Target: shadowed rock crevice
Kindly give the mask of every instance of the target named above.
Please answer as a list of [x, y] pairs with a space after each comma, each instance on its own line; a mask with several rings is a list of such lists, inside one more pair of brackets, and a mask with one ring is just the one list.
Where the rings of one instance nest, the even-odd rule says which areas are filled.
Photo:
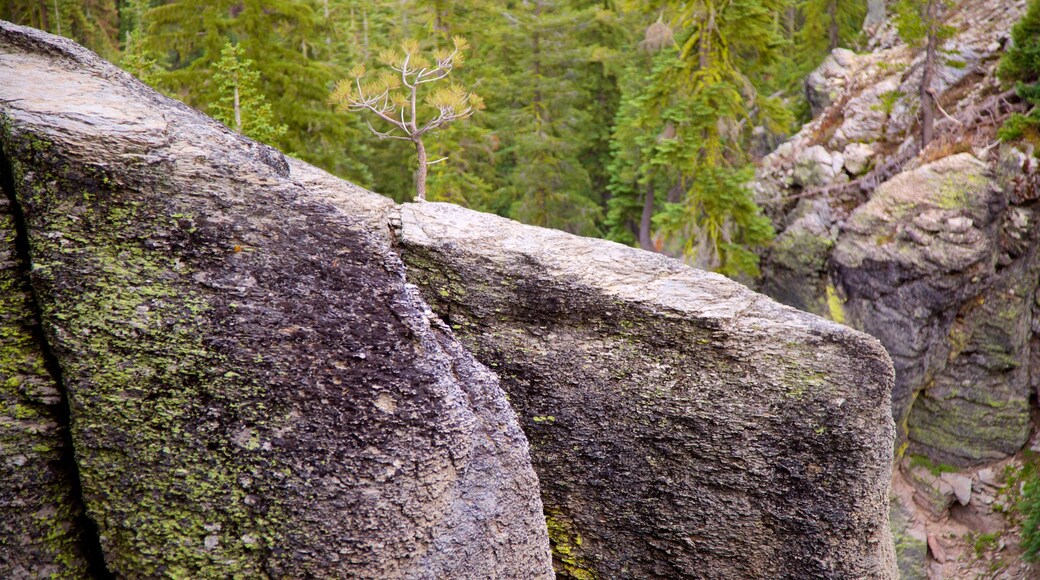
[[[45, 429], [33, 428], [53, 444], [39, 443], [23, 452], [31, 455], [15, 474], [5, 474], [3, 494], [24, 494], [27, 490], [16, 487], [28, 478], [34, 487], [51, 483], [53, 495], [46, 499], [50, 505], [20, 506], [19, 514], [4, 514], [5, 524], [14, 526], [32, 508], [46, 512], [56, 508], [55, 518], [39, 518], [40, 512], [33, 514], [33, 526], [48, 538], [42, 553], [34, 553], [28, 545], [22, 554], [8, 554], [8, 561], [0, 561], [0, 570], [5, 570], [9, 577], [24, 573], [42, 573], [61, 568], [81, 571], [91, 578], [102, 580], [112, 578], [105, 565], [96, 524], [86, 515], [70, 431], [70, 412], [58, 362], [49, 348], [40, 323], [40, 308], [29, 286], [31, 258], [24, 215], [17, 201], [13, 167], [0, 142], [0, 220], [5, 225], [0, 231], [4, 245], [0, 249], [0, 292], [8, 293], [3, 300], [20, 299], [23, 307], [21, 320], [13, 320], [17, 313], [0, 308], [0, 340], [5, 341], [0, 369], [5, 382], [0, 393], [6, 411], [13, 409], [14, 421], [34, 417], [47, 423]], [[0, 132], [4, 131], [7, 121], [0, 115]], [[20, 498], [6, 497], [4, 503], [8, 505], [11, 499], [32, 500], [24, 496]], [[5, 420], [4, 430], [16, 427]], [[32, 366], [30, 376], [25, 376], [26, 366]]]

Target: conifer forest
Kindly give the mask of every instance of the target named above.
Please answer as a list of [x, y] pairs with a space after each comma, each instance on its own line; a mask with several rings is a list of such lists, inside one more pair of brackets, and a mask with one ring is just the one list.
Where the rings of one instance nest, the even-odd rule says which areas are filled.
[[429, 172], [427, 197], [578, 234], [601, 237], [687, 257], [691, 263], [732, 275], [756, 274], [756, 249], [774, 235], [748, 189], [752, 162], [808, 116], [801, 80], [835, 47], [855, 47], [868, 5], [860, 0], [699, 0], [692, 2], [621, 0], [233, 0], [55, 0], [4, 0], [0, 18], [73, 38], [156, 88], [212, 116], [247, 135], [398, 201], [415, 197], [416, 148], [405, 135], [388, 136], [392, 124], [329, 98], [338, 83], [352, 84], [351, 73], [367, 69], [369, 85], [393, 70], [382, 61], [405, 45], [430, 60], [460, 39], [467, 45], [447, 77], [419, 88], [418, 107], [435, 109], [428, 97], [456, 88], [481, 99], [480, 109], [428, 133], [423, 140]]

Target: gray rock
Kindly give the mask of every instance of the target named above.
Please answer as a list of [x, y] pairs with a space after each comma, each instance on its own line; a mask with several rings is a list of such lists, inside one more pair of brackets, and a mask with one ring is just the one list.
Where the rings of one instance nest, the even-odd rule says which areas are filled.
[[901, 502], [899, 498], [893, 497], [891, 501], [890, 519], [897, 557], [899, 576], [902, 580], [928, 580], [927, 566], [928, 562], [927, 532], [920, 526], [914, 526], [912, 520], [912, 510]]
[[905, 469], [907, 480], [914, 489], [913, 499], [916, 504], [927, 511], [933, 519], [937, 520], [945, 516], [956, 499], [952, 485], [942, 478], [932, 473], [927, 469], [921, 466]]
[[48, 364], [29, 284], [28, 246], [18, 225], [17, 207], [10, 200], [10, 172], [0, 148], [0, 254], [0, 547], [0, 578], [45, 578], [53, 576], [87, 577], [89, 573], [87, 555], [91, 548], [83, 541], [78, 523], [84, 511], [78, 497], [78, 483], [74, 467], [69, 460], [70, 452], [65, 417], [68, 411]]
[[[968, 154], [958, 154], [898, 175], [881, 185], [870, 200], [853, 211], [831, 255], [834, 279], [848, 299], [844, 309], [847, 321], [881, 339], [896, 365], [896, 387], [893, 393], [893, 413], [899, 424], [906, 415], [914, 395], [925, 385], [925, 378], [943, 366], [951, 349], [947, 338], [960, 305], [982, 293], [984, 284], [994, 274], [997, 252], [995, 232], [1000, 222], [1001, 194], [983, 164]], [[972, 228], [953, 237], [947, 230], [949, 218], [970, 218]]]
[[849, 73], [848, 68], [852, 66], [856, 55], [852, 51], [842, 48], [836, 48], [806, 79], [805, 85], [806, 97], [810, 104], [814, 118], [832, 104], [844, 87]]
[[812, 200], [804, 199], [799, 201], [799, 207], [790, 215], [794, 219], [773, 242], [761, 265], [763, 273], [761, 291], [784, 304], [822, 316], [834, 318], [830, 310], [830, 302], [837, 300], [834, 287], [830, 285], [828, 274], [828, 259], [836, 239], [836, 229], [831, 222], [831, 209], [825, 200]]
[[[546, 578], [552, 574], [547, 533], [526, 440], [495, 376], [464, 351], [406, 282], [403, 265], [388, 243], [384, 222], [370, 234], [379, 204], [363, 195], [327, 195], [334, 187], [315, 169], [293, 179], [293, 168], [279, 152], [233, 133], [211, 119], [160, 95], [68, 40], [0, 22], [0, 147], [14, 171], [14, 197], [23, 212], [32, 254], [31, 286], [42, 311], [46, 344], [56, 358], [72, 413], [72, 439], [88, 515], [96, 524], [107, 570], [118, 577], [235, 577]], [[36, 551], [38, 536], [23, 539], [4, 530], [3, 544]], [[81, 565], [75, 558], [58, 571], [75, 576]]]
[[872, 339], [842, 326], [778, 305], [723, 277], [695, 270], [669, 258], [604, 241], [585, 239], [439, 203], [402, 205], [397, 241], [412, 278], [435, 309], [479, 359], [499, 373], [532, 443], [532, 456], [540, 481], [560, 576], [749, 578], [754, 577], [895, 577], [886, 501], [890, 473], [892, 422], [887, 406], [890, 377], [885, 354]]
[[844, 166], [851, 176], [858, 176], [866, 172], [869, 167], [874, 154], [874, 149], [871, 145], [864, 143], [850, 143], [845, 148], [843, 152], [844, 160]]
[[972, 491], [972, 479], [964, 475], [957, 473], [943, 473], [939, 476], [951, 486], [955, 497], [958, 503], [963, 506], [970, 502]]
[[817, 187], [829, 184], [844, 176], [842, 169], [845, 159], [838, 153], [832, 153], [820, 145], [816, 145], [804, 150], [796, 160], [793, 176], [793, 184], [804, 187]]
[[880, 80], [850, 99], [844, 104], [842, 114], [842, 123], [829, 144], [832, 148], [839, 149], [851, 143], [871, 143], [879, 140], [886, 131], [887, 125], [893, 125], [892, 118], [900, 118], [898, 106], [904, 100], [899, 92], [899, 75], [893, 75]]

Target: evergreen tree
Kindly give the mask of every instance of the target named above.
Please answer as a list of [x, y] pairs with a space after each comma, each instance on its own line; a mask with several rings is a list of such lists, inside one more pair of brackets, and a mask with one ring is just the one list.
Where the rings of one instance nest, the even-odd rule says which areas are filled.
[[1022, 138], [1030, 139], [1038, 147], [1036, 153], [1040, 157], [1040, 0], [1031, 0], [1027, 13], [1023, 17], [1012, 29], [1012, 46], [1002, 58], [998, 72], [1001, 79], [1007, 83], [1016, 82], [1016, 93], [1031, 106], [1031, 110], [1024, 114], [1014, 114], [1006, 121], [1000, 132], [1000, 137], [1006, 141]]
[[[753, 173], [745, 153], [747, 126], [756, 119], [779, 127], [787, 122], [778, 103], [759, 94], [752, 80], [764, 72], [781, 40], [775, 17], [782, 4], [748, 0], [699, 0], [678, 6], [676, 43], [655, 56], [652, 73], [639, 91], [625, 100], [615, 133], [615, 155], [610, 218], [613, 233], [635, 222], [631, 212], [640, 207], [640, 242], [645, 246], [651, 212], [661, 234], [671, 237], [670, 245], [700, 266], [732, 275], [757, 273], [757, 256], [747, 248], [770, 241], [773, 228], [753, 201], [748, 185]], [[656, 199], [659, 191], [668, 192], [665, 200]]]
[[580, 48], [573, 33], [584, 20], [584, 13], [563, 1], [535, 0], [531, 2], [506, 2], [504, 8], [509, 25], [502, 30], [501, 68], [510, 87], [500, 95], [504, 113], [497, 118], [499, 126], [509, 130], [499, 133], [503, 137], [500, 170], [504, 174], [498, 195], [509, 204], [508, 216], [528, 223], [588, 235], [596, 235], [602, 210], [591, 187], [590, 176], [582, 162], [582, 143], [576, 136], [585, 134], [592, 121], [582, 99], [584, 93], [579, 86], [586, 56]]
[[257, 88], [259, 73], [253, 69], [253, 61], [243, 58], [242, 48], [228, 41], [222, 50], [220, 59], [215, 65], [214, 81], [221, 96], [211, 108], [213, 117], [239, 132], [259, 141], [270, 142], [276, 139], [286, 132], [286, 126], [273, 123], [271, 106]]
[[214, 81], [215, 66], [226, 43], [231, 41], [241, 48], [241, 56], [253, 62], [259, 75], [256, 89], [269, 98], [273, 120], [288, 127], [271, 144], [291, 154], [353, 180], [366, 184], [372, 178], [364, 161], [365, 151], [359, 126], [343, 123], [325, 101], [337, 74], [324, 53], [322, 22], [323, 13], [317, 10], [315, 0], [175, 0], [147, 11], [148, 32], [143, 39], [143, 49], [162, 56], [163, 71], [158, 77], [159, 87], [176, 97], [207, 112], [212, 112], [223, 96], [220, 85]]
[[899, 33], [902, 39], [912, 46], [923, 48], [925, 52], [919, 89], [921, 121], [921, 149], [925, 148], [932, 141], [934, 132], [934, 121], [938, 99], [932, 86], [936, 69], [942, 57], [942, 46], [954, 33], [956, 29], [944, 24], [943, 17], [952, 0], [899, 0], [895, 6], [897, 16], [896, 21]]
[[800, 52], [810, 62], [814, 61], [818, 62], [835, 48], [852, 46], [862, 26], [868, 6], [864, 0], [802, 0], [797, 4], [799, 12], [804, 20], [802, 25], [794, 35]]
[[401, 51], [389, 50], [382, 53], [379, 59], [394, 72], [383, 72], [374, 78], [362, 80], [367, 73], [363, 64], [352, 69], [350, 76], [339, 83], [329, 99], [342, 111], [365, 111], [388, 125], [388, 129], [380, 132], [369, 121], [368, 128], [381, 139], [410, 141], [415, 147], [417, 156], [415, 184], [416, 199], [425, 201], [428, 166], [444, 160], [429, 161], [424, 139], [425, 135], [457, 120], [464, 119], [484, 107], [483, 100], [457, 83], [429, 90], [422, 101], [418, 95], [423, 86], [446, 79], [455, 67], [461, 66], [468, 43], [460, 37], [454, 37], [452, 50], [435, 50], [429, 58], [421, 52], [418, 41], [411, 40], [401, 43]]

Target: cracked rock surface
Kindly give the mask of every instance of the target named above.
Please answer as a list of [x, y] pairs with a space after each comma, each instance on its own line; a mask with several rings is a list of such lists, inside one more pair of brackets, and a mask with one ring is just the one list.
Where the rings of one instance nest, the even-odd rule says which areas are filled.
[[[67, 40], [0, 22], [0, 150], [10, 169], [3, 197], [26, 241], [0, 269], [23, 302], [1, 302], [0, 326], [22, 315], [27, 300], [40, 307], [40, 331], [25, 334], [26, 352], [49, 353], [56, 367], [23, 393], [1, 381], [2, 398], [38, 396], [43, 405], [67, 400], [69, 418], [48, 419], [58, 434], [69, 425], [80, 494], [70, 484], [65, 497], [29, 497], [5, 479], [0, 488], [6, 502], [26, 498], [56, 512], [72, 547], [48, 560], [69, 577], [86, 576], [75, 533], [97, 545], [108, 571], [118, 577], [190, 577], [539, 578], [558, 577], [895, 578], [895, 560], [887, 521], [893, 435], [891, 362], [877, 341], [848, 328], [787, 308], [722, 277], [698, 271], [662, 256], [521, 224], [443, 204], [395, 205], [388, 200], [247, 139], [155, 92]], [[4, 531], [0, 575], [18, 577], [19, 553], [32, 554], [33, 537]], [[80, 497], [96, 532], [73, 519]], [[69, 449], [55, 446], [55, 461], [73, 461]], [[12, 448], [5, 438], [0, 459], [10, 461]], [[11, 446], [30, 441], [14, 429]]]
[[[552, 571], [537, 481], [528, 458], [527, 443], [495, 377], [432, 320], [424, 303], [404, 279], [404, 267], [383, 236], [370, 234], [363, 210], [313, 192], [293, 178], [283, 154], [236, 135], [214, 121], [149, 89], [135, 79], [65, 39], [0, 22], [0, 148], [12, 171], [6, 198], [23, 212], [31, 268], [11, 283], [31, 290], [42, 311], [43, 342], [56, 358], [71, 412], [71, 435], [85, 503], [109, 571], [118, 577], [193, 577], [547, 578]], [[35, 537], [4, 531], [0, 576], [13, 577], [37, 554]], [[83, 575], [73, 550], [52, 558], [62, 575]], [[2, 316], [6, 368], [8, 323], [22, 308], [5, 291]], [[4, 477], [4, 503], [38, 500]], [[6, 428], [2, 459], [13, 461]], [[3, 376], [4, 404], [14, 394]], [[37, 439], [56, 426], [42, 423]], [[27, 432], [16, 444], [34, 442]]]
[[480, 360], [499, 374], [532, 445], [532, 457], [539, 476], [559, 577], [844, 578], [895, 578], [887, 514], [893, 427], [888, 406], [893, 377], [890, 361], [876, 339], [781, 305], [725, 278], [689, 268], [675, 260], [607, 242], [529, 226], [445, 204], [427, 203], [401, 206], [397, 236], [410, 276], [436, 311]]

